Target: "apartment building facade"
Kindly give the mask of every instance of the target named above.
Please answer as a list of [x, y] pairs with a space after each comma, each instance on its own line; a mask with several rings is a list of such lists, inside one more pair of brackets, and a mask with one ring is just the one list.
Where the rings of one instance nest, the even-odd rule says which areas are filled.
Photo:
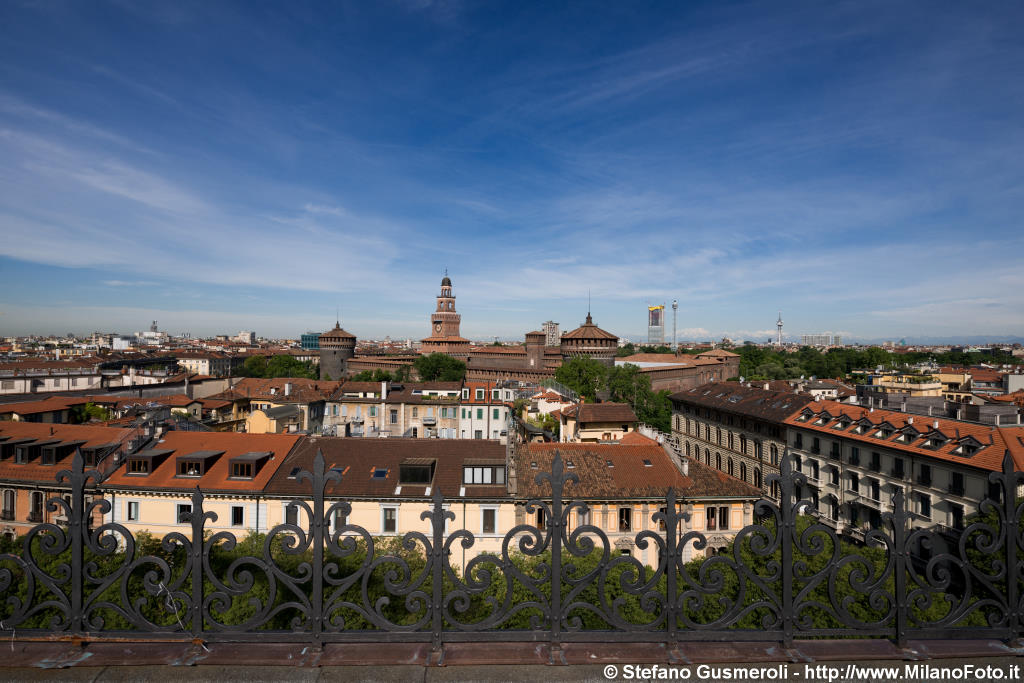
[[778, 496], [777, 485], [768, 484], [768, 475], [779, 473], [781, 460], [787, 446], [785, 420], [811, 401], [812, 397], [788, 391], [774, 391], [732, 383], [714, 382], [670, 396], [673, 405], [672, 432], [684, 455], [745, 482], [773, 498]]

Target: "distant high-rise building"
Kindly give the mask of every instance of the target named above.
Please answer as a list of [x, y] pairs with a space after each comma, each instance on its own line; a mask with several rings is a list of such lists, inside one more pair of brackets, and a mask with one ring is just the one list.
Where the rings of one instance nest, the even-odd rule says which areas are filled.
[[777, 335], [776, 344], [781, 346], [783, 342], [782, 338], [783, 330], [783, 321], [781, 317], [781, 311], [779, 311], [778, 319], [776, 324], [777, 328]]
[[560, 343], [560, 336], [559, 323], [550, 320], [543, 323], [543, 331], [545, 335], [545, 346], [552, 347], [558, 347]]
[[648, 306], [648, 343], [652, 345], [663, 345], [665, 341], [664, 330], [664, 315], [665, 307], [663, 303], [662, 305]]
[[802, 335], [801, 340], [803, 345], [812, 346], [838, 346], [842, 345], [841, 336], [835, 335], [831, 333], [823, 333], [821, 334], [808, 334]]

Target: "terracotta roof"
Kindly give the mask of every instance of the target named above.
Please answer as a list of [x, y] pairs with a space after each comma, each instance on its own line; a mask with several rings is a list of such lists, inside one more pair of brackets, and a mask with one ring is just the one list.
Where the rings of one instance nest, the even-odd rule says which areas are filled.
[[[497, 464], [505, 462], [506, 447], [497, 441], [460, 439], [372, 439], [319, 437], [305, 439], [284, 462], [268, 485], [267, 492], [278, 495], [309, 495], [309, 484], [290, 477], [298, 468], [312, 471], [315, 454], [319, 451], [324, 455], [326, 466], [342, 473], [341, 483], [327, 485], [326, 495], [340, 497], [385, 498], [428, 498], [438, 487], [446, 498], [458, 498], [463, 487], [463, 465], [474, 460]], [[409, 459], [434, 461], [433, 477], [430, 484], [401, 484], [400, 479], [400, 464], [410, 464]], [[505, 485], [476, 485], [465, 487], [465, 498], [506, 498], [508, 493]], [[382, 470], [382, 477], [373, 477], [375, 470]]]
[[[938, 417], [928, 417], [899, 412], [865, 408], [832, 401], [817, 401], [809, 403], [800, 411], [785, 420], [788, 425], [875, 445], [883, 444], [887, 447], [922, 456], [988, 471], [1001, 471], [1004, 454], [1009, 451], [1018, 471], [1024, 471], [1024, 426], [1003, 427], [959, 421]], [[896, 430], [887, 440], [873, 436], [874, 428], [859, 435], [852, 431], [857, 421], [865, 418], [873, 425], [889, 424]], [[971, 437], [983, 446], [971, 456], [955, 454], [960, 445], [958, 439]], [[924, 448], [925, 436], [937, 428], [949, 441], [937, 448]], [[814, 424], [814, 418], [802, 422], [800, 418], [807, 410], [817, 416], [826, 410], [830, 417], [821, 425]], [[895, 440], [908, 425], [920, 433], [909, 443], [903, 443]], [[848, 417], [852, 423], [844, 429], [835, 428], [842, 416]]]
[[[244, 378], [231, 389], [208, 397], [220, 400], [238, 400], [249, 399], [270, 400], [276, 402], [284, 402], [301, 403], [324, 400], [331, 396], [343, 382], [337, 381], [316, 380], [301, 378], [275, 378], [271, 379], [255, 378]], [[285, 396], [286, 384], [291, 384], [291, 392], [289, 396]]]
[[88, 397], [63, 397], [51, 396], [45, 399], [37, 401], [16, 402], [0, 405], [0, 414], [10, 414], [29, 415], [64, 410], [77, 405], [84, 405], [89, 402]]
[[776, 421], [781, 421], [794, 414], [813, 400], [809, 395], [797, 394], [792, 391], [774, 391], [742, 386], [737, 383], [723, 382], [713, 382], [674, 394], [670, 398], [675, 402], [680, 402], [723, 410], [738, 414]]
[[340, 327], [340, 320], [334, 328], [326, 332], [320, 334], [319, 339], [322, 340], [343, 339], [356, 339], [355, 335], [353, 335]]
[[562, 334], [561, 339], [574, 339], [613, 340], [618, 341], [619, 337], [598, 327], [592, 320], [592, 317], [589, 312], [583, 325], [571, 331]]
[[517, 455], [518, 498], [550, 498], [551, 490], [548, 482], [536, 483], [536, 474], [550, 471], [556, 452], [561, 454], [566, 472], [576, 473], [580, 483], [567, 485], [564, 494], [566, 498], [602, 499], [607, 500], [635, 498], [663, 498], [672, 487], [679, 498], [720, 497], [737, 496], [760, 499], [761, 494], [758, 490], [736, 479], [693, 461], [688, 462], [689, 474], [684, 476], [660, 445], [646, 439], [647, 443], [629, 444], [539, 443], [530, 443]]
[[714, 357], [718, 358], [739, 357], [739, 354], [738, 354], [721, 349], [713, 349], [699, 354], [698, 353], [698, 357]]
[[[123, 465], [104, 482], [105, 486], [121, 489], [145, 489], [191, 491], [198, 487], [204, 491], [242, 491], [251, 492], [263, 490], [273, 474], [300, 439], [299, 435], [275, 434], [253, 434], [226, 432], [170, 431], [157, 443], [152, 445], [153, 450], [162, 451], [167, 450], [172, 452], [148, 475], [127, 474], [127, 463]], [[201, 477], [177, 477], [177, 457], [193, 455], [203, 451], [211, 451], [222, 453]], [[268, 452], [272, 454], [252, 479], [235, 479], [230, 477], [230, 459], [252, 452]]]
[[0, 423], [0, 444], [21, 439], [36, 441], [58, 441], [69, 445], [62, 453], [58, 451], [59, 458], [54, 465], [42, 465], [39, 458], [23, 464], [15, 463], [13, 456], [3, 459], [0, 463], [0, 480], [56, 484], [56, 475], [60, 470], [70, 468], [74, 450], [70, 443], [80, 448], [89, 448], [117, 443], [128, 436], [132, 430], [98, 426], [34, 423], [5, 421]]
[[599, 422], [637, 422], [637, 417], [629, 404], [607, 402], [605, 403], [585, 403], [562, 409], [562, 414], [570, 418], [575, 419], [582, 423]]

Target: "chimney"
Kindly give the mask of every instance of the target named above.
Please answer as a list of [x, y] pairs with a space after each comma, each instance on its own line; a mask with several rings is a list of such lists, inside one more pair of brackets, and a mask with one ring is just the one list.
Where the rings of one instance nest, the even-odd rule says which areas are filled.
[[939, 422], [938, 420], [934, 420], [933, 423], [933, 428], [937, 430], [939, 427]]
[[290, 396], [291, 394], [292, 389], [292, 385], [290, 382], [286, 382], [284, 386], [284, 395], [286, 396]]
[[907, 424], [913, 424], [914, 420], [914, 417], [912, 416], [908, 416], [906, 419]]
[[383, 400], [387, 398], [388, 392], [388, 386], [387, 381], [381, 381], [381, 399]]
[[928, 405], [928, 416], [932, 416], [932, 406], [930, 405]]
[[1000, 416], [997, 412], [995, 415], [995, 426], [1000, 426]]

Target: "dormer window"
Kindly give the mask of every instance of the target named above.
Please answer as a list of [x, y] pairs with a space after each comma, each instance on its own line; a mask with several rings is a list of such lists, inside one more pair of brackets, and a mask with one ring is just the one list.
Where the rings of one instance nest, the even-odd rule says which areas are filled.
[[239, 478], [252, 478], [253, 474], [253, 467], [252, 463], [246, 462], [231, 462], [231, 476]]
[[[251, 479], [257, 475], [261, 470], [265, 463], [274, 454], [271, 452], [248, 452], [232, 458], [229, 463], [229, 475], [232, 478], [245, 479]], [[288, 477], [292, 478], [298, 473], [293, 470], [293, 474]]]
[[141, 459], [129, 459], [127, 469], [128, 474], [149, 474], [149, 461]]
[[203, 474], [203, 461], [185, 460], [183, 459], [178, 461], [178, 467], [177, 476], [187, 476], [198, 477]]

